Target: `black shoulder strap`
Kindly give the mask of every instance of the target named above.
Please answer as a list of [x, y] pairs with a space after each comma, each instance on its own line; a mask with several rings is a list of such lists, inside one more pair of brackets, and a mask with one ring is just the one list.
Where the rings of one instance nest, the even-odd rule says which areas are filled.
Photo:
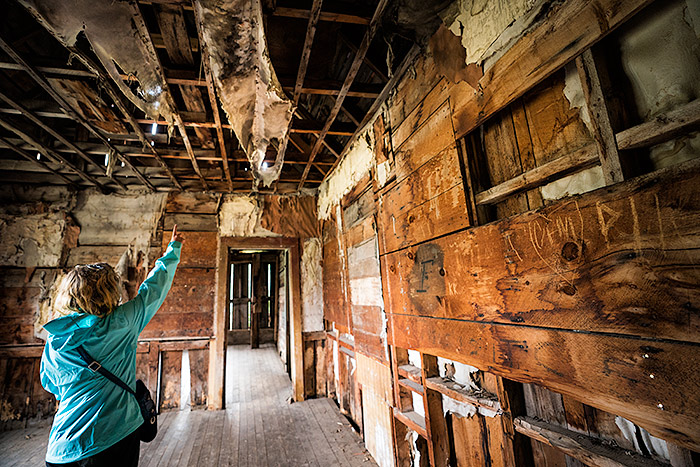
[[86, 362], [87, 366], [91, 371], [99, 373], [112, 382], [135, 396], [136, 394], [130, 387], [119, 378], [107, 370], [98, 362], [94, 358], [89, 355], [82, 345], [77, 347], [77, 350], [83, 360]]

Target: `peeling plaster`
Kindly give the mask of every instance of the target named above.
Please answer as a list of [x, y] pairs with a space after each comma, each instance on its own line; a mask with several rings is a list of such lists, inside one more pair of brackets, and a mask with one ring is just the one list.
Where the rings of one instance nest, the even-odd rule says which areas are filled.
[[503, 54], [513, 43], [515, 39], [533, 23], [545, 1], [527, 0], [458, 0], [442, 14], [443, 20], [453, 34], [461, 38], [462, 44], [466, 52], [465, 64], [480, 63], [491, 56]]
[[0, 214], [0, 266], [31, 267], [59, 267], [63, 245], [63, 233], [66, 227], [65, 215], [61, 213], [24, 214], [20, 217], [15, 215]]
[[79, 238], [79, 243], [83, 245], [132, 245], [135, 256], [139, 250], [147, 254], [149, 250], [150, 242], [158, 227], [158, 221], [164, 210], [167, 193], [146, 193], [123, 195], [116, 193], [105, 195], [96, 190], [92, 189], [79, 193], [78, 204], [73, 212], [74, 217], [81, 227]]
[[[150, 45], [150, 39], [140, 16], [131, 2], [82, 0], [19, 0], [23, 5], [62, 43], [68, 47], [75, 46], [78, 35], [83, 31], [95, 53], [113, 80], [128, 99], [151, 118], [157, 120], [160, 115], [171, 124], [173, 123], [171, 98], [167, 91], [167, 85], [163, 80], [155, 50]], [[138, 90], [134, 93], [121, 77], [119, 69], [138, 80]]]
[[304, 241], [301, 262], [302, 309], [302, 332], [321, 331], [324, 329], [323, 318], [323, 311], [322, 268], [321, 264], [322, 254], [322, 246], [319, 238], [312, 238]]
[[242, 195], [226, 195], [219, 210], [219, 232], [221, 236], [250, 237], [274, 237], [279, 235], [260, 226], [263, 206], [262, 200], [254, 196]]
[[208, 54], [212, 76], [228, 120], [248, 157], [256, 183], [261, 180], [266, 187], [278, 180], [283, 160], [276, 160], [273, 166], [266, 169], [261, 167], [269, 144], [277, 145], [284, 141], [292, 115], [292, 104], [283, 91], [269, 58], [263, 24], [260, 0], [196, 0], [194, 3], [204, 44]]
[[596, 166], [562, 178], [541, 187], [541, 193], [544, 200], [557, 200], [565, 197], [588, 192], [605, 186], [604, 176], [601, 166]]
[[[620, 56], [640, 116], [646, 121], [700, 97], [700, 42], [698, 38], [698, 9], [697, 2], [676, 1], [657, 3], [631, 20], [619, 34]], [[655, 169], [678, 164], [696, 157], [700, 152], [700, 136], [696, 133], [652, 147], [649, 154]]]
[[[332, 173], [323, 182], [319, 188], [318, 195], [318, 219], [323, 220], [328, 220], [333, 206], [339, 204], [340, 200], [364, 177], [375, 164], [373, 131], [368, 130], [365, 134], [358, 137], [349, 149], [343, 159]], [[374, 128], [369, 123], [366, 128]]]

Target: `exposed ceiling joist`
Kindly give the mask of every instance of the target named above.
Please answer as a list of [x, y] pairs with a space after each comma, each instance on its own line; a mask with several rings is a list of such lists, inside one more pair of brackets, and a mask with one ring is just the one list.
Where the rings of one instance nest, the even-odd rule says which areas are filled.
[[51, 86], [41, 74], [30, 65], [2, 38], [0, 38], [0, 48], [12, 58], [17, 64], [21, 65], [23, 70], [59, 104], [65, 113], [75, 121], [83, 126], [100, 139], [107, 148], [109, 152], [114, 154], [131, 169], [139, 180], [152, 191], [156, 191], [155, 187], [134, 167], [130, 160], [114, 148], [104, 136], [92, 125], [86, 120], [73, 111], [71, 107]]

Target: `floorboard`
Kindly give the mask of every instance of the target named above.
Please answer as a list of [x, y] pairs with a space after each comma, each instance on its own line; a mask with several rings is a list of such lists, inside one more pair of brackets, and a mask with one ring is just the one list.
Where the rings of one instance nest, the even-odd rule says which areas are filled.
[[[290, 403], [292, 392], [291, 384], [274, 346], [269, 344], [253, 350], [246, 346], [230, 346], [227, 350], [226, 395], [226, 410], [214, 411], [185, 409], [163, 413], [159, 417], [159, 434], [153, 442], [141, 444], [140, 467], [184, 466], [245, 466], [249, 467], [286, 466], [376, 466], [365, 448], [361, 438], [341, 414], [334, 402], [329, 399], [315, 399], [298, 403]], [[0, 467], [42, 465], [50, 426], [44, 426], [0, 433]]]

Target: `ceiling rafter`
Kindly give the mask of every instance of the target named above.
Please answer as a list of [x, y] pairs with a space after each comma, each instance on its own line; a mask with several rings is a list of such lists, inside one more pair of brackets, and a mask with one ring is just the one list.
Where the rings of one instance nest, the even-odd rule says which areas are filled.
[[74, 182], [64, 175], [53, 169], [43, 162], [34, 157], [26, 151], [16, 146], [4, 138], [0, 137], [0, 142], [4, 144], [13, 151], [23, 157], [29, 161], [45, 170], [50, 172], [57, 176], [66, 182], [69, 186], [76, 186]]
[[56, 152], [37, 141], [36, 139], [24, 132], [4, 119], [0, 118], [0, 126], [15, 134], [42, 154], [56, 162], [64, 165], [74, 172], [84, 180], [96, 186], [104, 193], [108, 192], [107, 188], [92, 176], [72, 164]]
[[137, 178], [154, 193], [156, 189], [136, 168], [128, 158], [114, 148], [110, 143], [93, 125], [76, 113], [60, 94], [55, 91], [42, 75], [24, 60], [4, 39], [0, 37], [0, 48], [12, 58], [17, 64], [21, 65], [23, 70], [56, 101], [65, 113], [92, 133], [114, 154], [131, 169]]
[[307, 178], [313, 161], [320, 150], [324, 140], [331, 126], [335, 120], [339, 112], [343, 102], [363, 62], [363, 59], [373, 39], [379, 25], [382, 14], [389, 0], [380, 0], [378, 4], [361, 43], [351, 65], [342, 87], [329, 114], [325, 124], [317, 140], [312, 149], [309, 159], [309, 163], [305, 169], [298, 187], [299, 192], [302, 188]]
[[[223, 131], [224, 127], [222, 123], [219, 110], [219, 106], [211, 72], [209, 58], [208, 49], [204, 45], [201, 52], [202, 69], [204, 69], [206, 85], [215, 125], [224, 174], [229, 186], [230, 190], [233, 191], [233, 182], [227, 153], [226, 144]], [[201, 22], [195, 10], [195, 22], [200, 43], [205, 44], [202, 40], [202, 32], [200, 26]], [[226, 125], [230, 128], [232, 126]]]
[[176, 178], [171, 169], [160, 155], [151, 142], [147, 138], [141, 127], [133, 116], [129, 111], [120, 94], [113, 86], [111, 81], [100, 68], [97, 64], [93, 62], [90, 58], [79, 49], [75, 47], [70, 47], [70, 52], [74, 54], [82, 61], [85, 66], [94, 71], [103, 86], [103, 88], [109, 95], [112, 100], [134, 131], [144, 147], [147, 148], [164, 170], [174, 185], [180, 190], [184, 190], [183, 186]]
[[70, 148], [73, 149], [76, 154], [88, 163], [96, 166], [106, 176], [107, 176], [122, 189], [126, 189], [126, 187], [111, 174], [107, 175], [107, 169], [96, 163], [96, 162], [81, 150], [57, 132], [51, 127], [43, 122], [32, 112], [20, 104], [4, 94], [5, 93], [0, 92], [0, 99], [3, 100], [16, 110], [23, 116], [41, 128], [56, 139]]
[[203, 175], [195, 156], [193, 149], [182, 118], [175, 102], [174, 101], [159, 58], [154, 46], [152, 38], [148, 30], [138, 4], [134, 3], [129, 3], [133, 13], [134, 24], [140, 34], [144, 39], [144, 44], [147, 48], [149, 53], [156, 61], [155, 65], [156, 70], [165, 86], [164, 93], [173, 114], [173, 118], [181, 136], [187, 152], [190, 157], [195, 173], [198, 175], [205, 191], [209, 190], [207, 181]]

